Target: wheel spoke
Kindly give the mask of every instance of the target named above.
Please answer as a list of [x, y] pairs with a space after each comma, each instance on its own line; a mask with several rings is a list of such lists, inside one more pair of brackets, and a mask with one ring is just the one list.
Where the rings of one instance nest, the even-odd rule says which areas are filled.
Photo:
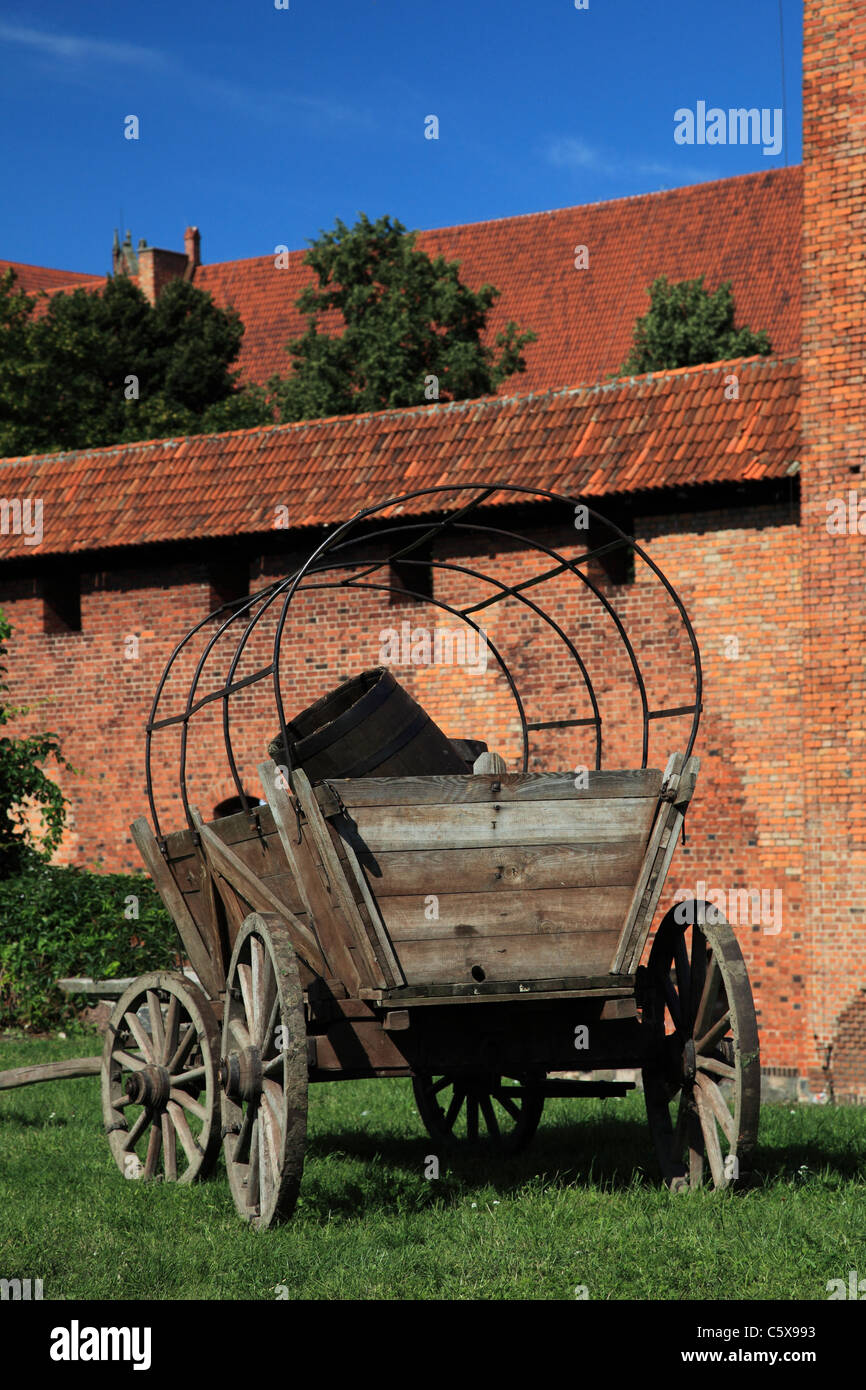
[[166, 1181], [173, 1182], [177, 1180], [176, 1133], [171, 1116], [165, 1111], [161, 1117], [161, 1123], [163, 1146], [163, 1158]]
[[731, 1021], [731, 1012], [729, 1007], [724, 1013], [701, 1038], [697, 1039], [695, 1043], [696, 1053], [701, 1054], [706, 1052], [713, 1048], [729, 1029]]
[[188, 1122], [181, 1107], [176, 1101], [169, 1099], [166, 1107], [172, 1119], [179, 1138], [183, 1147], [190, 1165], [194, 1165], [201, 1156], [201, 1150], [198, 1142], [191, 1132]]
[[687, 1008], [690, 998], [691, 976], [684, 933], [679, 933], [676, 938], [674, 946], [674, 960], [677, 982], [677, 992], [681, 1009]]
[[244, 1008], [245, 1022], [251, 1041], [255, 1030], [255, 1017], [253, 1003], [253, 988], [251, 967], [244, 963], [239, 962], [237, 968], [237, 978], [241, 991]]
[[136, 1071], [140, 1070], [147, 1065], [145, 1059], [137, 1057], [122, 1049], [118, 1049], [112, 1053], [112, 1057], [121, 1063], [122, 1066], [131, 1071]]
[[170, 1099], [180, 1105], [203, 1121], [206, 1121], [209, 1113], [206, 1107], [183, 1090], [179, 1090], [173, 1087], [170, 1091]]
[[724, 1165], [718, 1138], [715, 1118], [701, 1088], [695, 1087], [695, 1099], [706, 1152], [709, 1162], [715, 1188], [726, 1185]]
[[682, 1035], [683, 1029], [681, 1006], [681, 998], [668, 973], [664, 980], [664, 993], [667, 1006], [677, 1034]]
[[248, 1104], [232, 1152], [233, 1161], [237, 1163], [247, 1163], [249, 1159], [251, 1134], [254, 1126], [256, 1107], [252, 1104]]
[[700, 1054], [697, 1059], [697, 1063], [699, 1071], [704, 1072], [711, 1072], [727, 1079], [733, 1079], [737, 1076], [735, 1067], [728, 1064], [713, 1057], [707, 1057]]
[[260, 1207], [261, 1200], [260, 1185], [261, 1129], [257, 1106], [250, 1138], [250, 1160], [247, 1178], [247, 1205], [251, 1207]]
[[142, 1110], [130, 1129], [123, 1137], [122, 1147], [124, 1151], [131, 1151], [152, 1119], [151, 1113], [145, 1109]]
[[466, 1111], [467, 1138], [470, 1143], [477, 1142], [478, 1136], [478, 1103], [477, 1098], [473, 1095], [467, 1096]]
[[708, 1103], [709, 1107], [722, 1129], [731, 1146], [735, 1146], [737, 1135], [737, 1126], [736, 1119], [726, 1103], [717, 1084], [708, 1077], [697, 1077], [696, 1085], [700, 1093]]
[[180, 1040], [167, 1066], [168, 1073], [173, 1074], [182, 1066], [198, 1038], [196, 1029], [191, 1023], [184, 1035]]
[[148, 1145], [143, 1176], [144, 1180], [151, 1180], [155, 1175], [161, 1147], [162, 1135], [161, 1124], [154, 1122], [151, 1128]]
[[277, 1127], [278, 1134], [282, 1131], [284, 1107], [284, 1100], [282, 1088], [275, 1081], [264, 1079], [263, 1084], [263, 1095], [266, 1102], [267, 1110]]
[[161, 1004], [157, 993], [153, 990], [147, 990], [146, 994], [149, 1020], [155, 1058], [161, 1062], [163, 1057], [165, 1042]]
[[489, 1094], [483, 1094], [480, 1098], [480, 1103], [483, 1116], [490, 1136], [497, 1143], [501, 1140], [501, 1135], [498, 1123], [492, 1106], [491, 1099]]
[[188, 1085], [195, 1081], [200, 1081], [206, 1079], [206, 1067], [203, 1065], [172, 1077], [173, 1084], [178, 1087]]
[[460, 1087], [455, 1082], [453, 1094], [447, 1113], [444, 1116], [443, 1122], [446, 1129], [452, 1131], [456, 1120], [465, 1098], [465, 1090]]
[[180, 1002], [176, 994], [171, 994], [169, 1001], [165, 1019], [164, 1032], [164, 1043], [162, 1053], [163, 1064], [167, 1064], [171, 1058], [177, 1046], [180, 1022]]
[[492, 1089], [492, 1095], [515, 1122], [519, 1121], [521, 1117], [521, 1110], [514, 1102], [509, 1095], [508, 1090], [499, 1086]]
[[[269, 1010], [265, 1028], [261, 1037], [260, 1046], [262, 1055], [266, 1054], [275, 1043], [276, 1025], [280, 1010], [279, 995], [275, 992]], [[271, 974], [271, 979], [275, 991], [276, 982]]]
[[690, 1187], [695, 1188], [701, 1186], [703, 1179], [704, 1155], [704, 1135], [699, 1116], [693, 1101], [689, 1101], [686, 1125], [689, 1149], [689, 1175]]
[[444, 1075], [439, 1081], [432, 1084], [430, 1088], [430, 1095], [436, 1095], [442, 1090], [452, 1085], [453, 1079], [450, 1075]]
[[151, 1041], [142, 1025], [140, 1020], [135, 1012], [128, 1011], [125, 1016], [126, 1023], [148, 1063], [154, 1065], [155, 1059]]
[[229, 1025], [230, 1031], [233, 1033], [239, 1045], [243, 1050], [252, 1046], [252, 1038], [245, 1025], [239, 1018], [231, 1018]]
[[706, 1028], [707, 1022], [714, 1013], [722, 980], [720, 967], [715, 955], [713, 954], [696, 1010], [693, 1033], [694, 1037], [700, 1037]]

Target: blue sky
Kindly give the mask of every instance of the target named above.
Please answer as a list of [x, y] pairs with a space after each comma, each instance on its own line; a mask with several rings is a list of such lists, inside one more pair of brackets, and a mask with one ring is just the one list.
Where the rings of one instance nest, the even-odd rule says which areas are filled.
[[[7, 0], [0, 16], [0, 104], [5, 194], [0, 212], [0, 258], [96, 273], [108, 271], [113, 228], [132, 228], [133, 240], [180, 250], [186, 225], [200, 226], [204, 262], [269, 254], [278, 243], [299, 248], [337, 218], [390, 214], [412, 228], [445, 226], [655, 191], [801, 161], [802, 0], [782, 0], [787, 147], [774, 157], [755, 145], [676, 145], [673, 135], [677, 107], [783, 107], [779, 0], [728, 0], [724, 5], [678, 0], [589, 0], [589, 10], [575, 10], [574, 0], [289, 0], [289, 10], [277, 10], [272, 0], [209, 0], [196, 4], [149, 0], [143, 6]], [[123, 139], [124, 117], [139, 116], [140, 140]], [[428, 115], [439, 117], [439, 140], [423, 138]]]

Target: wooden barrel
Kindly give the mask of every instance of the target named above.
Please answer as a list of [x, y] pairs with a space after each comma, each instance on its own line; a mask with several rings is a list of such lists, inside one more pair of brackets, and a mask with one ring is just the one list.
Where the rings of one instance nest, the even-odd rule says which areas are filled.
[[[296, 716], [287, 726], [290, 745], [290, 766], [303, 767], [310, 780], [399, 775], [464, 774], [471, 769], [459, 750], [385, 667], [376, 667], [346, 681]], [[287, 762], [279, 734], [268, 747], [269, 756], [279, 765]]]

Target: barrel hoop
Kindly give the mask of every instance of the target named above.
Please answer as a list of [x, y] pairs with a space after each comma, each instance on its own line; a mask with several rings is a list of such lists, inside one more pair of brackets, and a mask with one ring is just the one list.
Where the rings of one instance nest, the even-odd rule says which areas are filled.
[[382, 765], [399, 752], [431, 721], [429, 715], [423, 710], [419, 710], [407, 726], [399, 731], [385, 746], [377, 748], [373, 753], [366, 756], [346, 771], [341, 773], [340, 777], [351, 778], [362, 777]]
[[327, 748], [341, 737], [355, 729], [394, 693], [395, 685], [393, 677], [388, 681], [387, 673], [346, 710], [331, 722], [295, 743], [293, 753], [301, 763], [305, 762]]

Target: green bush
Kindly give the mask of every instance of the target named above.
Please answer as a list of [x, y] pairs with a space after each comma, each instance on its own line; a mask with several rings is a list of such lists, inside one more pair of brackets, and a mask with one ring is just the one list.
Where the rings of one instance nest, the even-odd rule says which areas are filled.
[[82, 996], [68, 997], [55, 987], [58, 977], [84, 976], [102, 979], [137, 975], [153, 969], [176, 969], [180, 966], [179, 943], [176, 930], [149, 878], [142, 874], [98, 874], [74, 867], [49, 866], [36, 862], [19, 874], [0, 881], [0, 1027], [42, 1031], [73, 1023], [77, 1012], [87, 1001]]

